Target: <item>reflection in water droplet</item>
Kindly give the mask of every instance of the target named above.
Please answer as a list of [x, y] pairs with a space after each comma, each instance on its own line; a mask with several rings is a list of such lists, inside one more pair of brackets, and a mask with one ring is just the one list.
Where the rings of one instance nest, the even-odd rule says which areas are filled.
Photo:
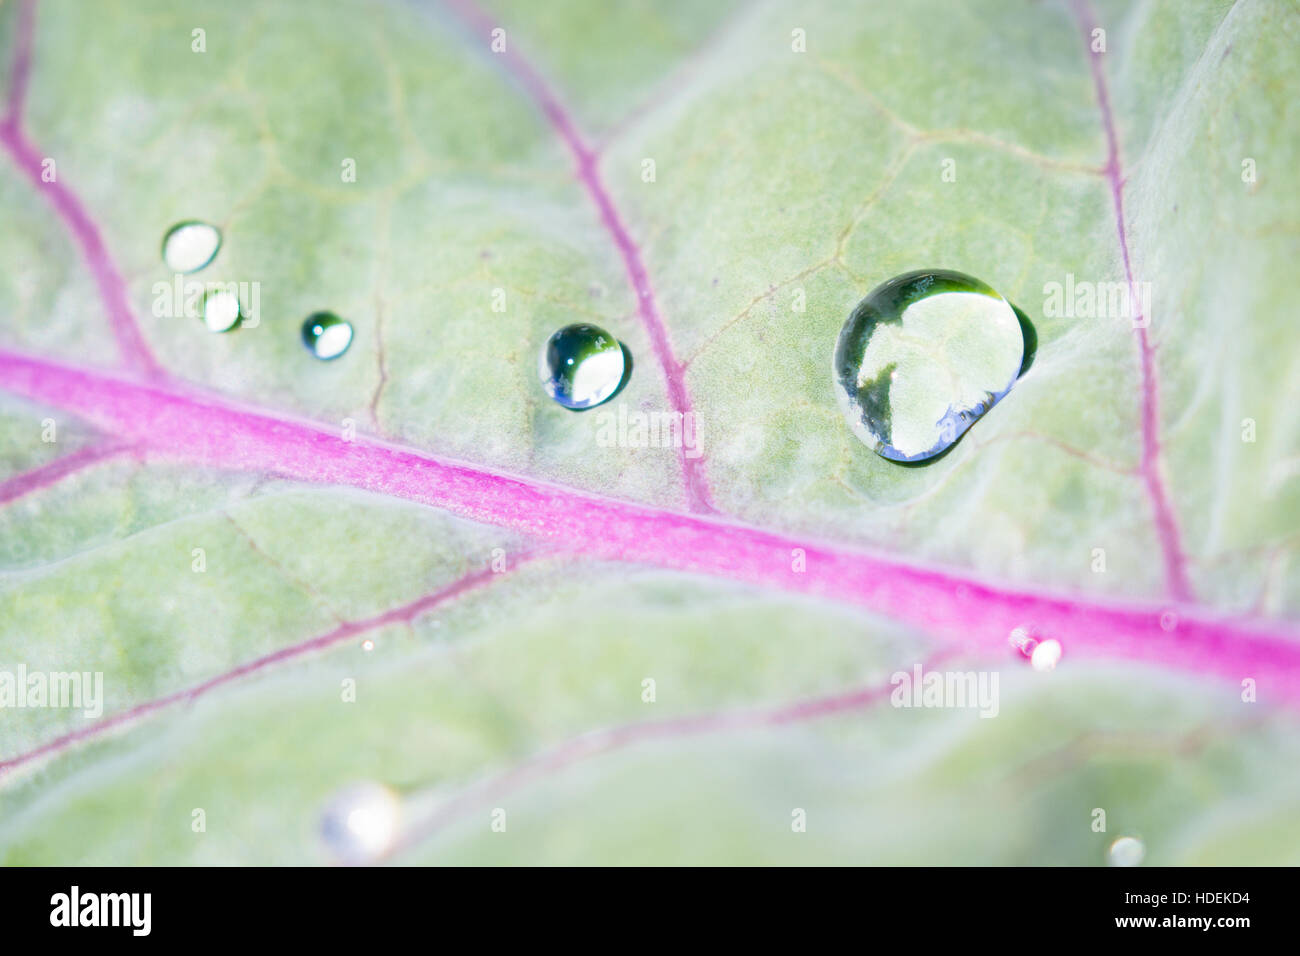
[[401, 807], [399, 798], [389, 788], [374, 782], [364, 782], [347, 786], [332, 796], [321, 817], [320, 832], [330, 853], [344, 863], [363, 863], [372, 861], [391, 848], [397, 835]]
[[213, 260], [221, 245], [221, 234], [217, 228], [206, 223], [191, 220], [175, 224], [164, 236], [162, 250], [163, 262], [174, 272], [184, 274], [193, 273], [203, 268]]
[[1021, 368], [1026, 346], [1020, 322], [1012, 306], [998, 293], [978, 279], [953, 271], [931, 270], [902, 274], [880, 285], [855, 307], [840, 333], [833, 361], [837, 398], [855, 434], [880, 455], [896, 462], [918, 462], [941, 454], [1012, 388]]
[[625, 371], [625, 358], [621, 344], [608, 332], [590, 324], [573, 324], [560, 329], [551, 335], [542, 349], [539, 364], [539, 374], [547, 394], [564, 407], [575, 410], [589, 408], [604, 402], [618, 390]]
[[205, 292], [200, 305], [200, 315], [208, 329], [213, 332], [225, 332], [234, 328], [240, 321], [241, 306], [238, 297], [232, 290], [218, 288]]
[[1126, 867], [1139, 865], [1143, 860], [1146, 852], [1144, 842], [1134, 837], [1124, 836], [1117, 839], [1109, 846], [1106, 856], [1109, 865]]
[[353, 328], [350, 323], [330, 312], [317, 312], [307, 317], [302, 326], [302, 340], [309, 351], [319, 359], [326, 360], [337, 358], [347, 350], [353, 340]]
[[375, 644], [372, 639], [365, 639], [362, 643], [362, 651], [369, 652], [373, 651]]

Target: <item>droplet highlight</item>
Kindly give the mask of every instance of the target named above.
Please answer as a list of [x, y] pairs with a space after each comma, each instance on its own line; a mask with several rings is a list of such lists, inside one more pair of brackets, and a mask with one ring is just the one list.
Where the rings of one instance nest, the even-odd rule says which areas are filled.
[[626, 369], [626, 362], [621, 343], [606, 331], [594, 325], [574, 323], [553, 333], [542, 348], [539, 363], [539, 376], [548, 395], [559, 404], [574, 411], [600, 405], [618, 391]]
[[1129, 836], [1122, 836], [1115, 840], [1109, 847], [1106, 854], [1107, 862], [1110, 866], [1126, 867], [1139, 866], [1145, 858], [1146, 849], [1142, 840]]
[[229, 289], [217, 288], [205, 293], [200, 304], [200, 317], [209, 330], [218, 333], [230, 331], [238, 325], [241, 317], [241, 305], [237, 294]]
[[163, 261], [171, 271], [182, 274], [197, 272], [209, 264], [215, 257], [221, 245], [221, 233], [215, 226], [196, 220], [189, 220], [174, 225], [164, 236], [162, 247]]
[[351, 323], [330, 312], [317, 312], [307, 317], [302, 326], [302, 340], [307, 349], [318, 359], [327, 360], [337, 358], [347, 351], [353, 339], [353, 328]]
[[331, 797], [321, 816], [320, 831], [328, 851], [341, 862], [353, 864], [372, 862], [390, 849], [395, 842], [400, 821], [401, 804], [397, 795], [387, 787], [373, 781], [348, 785]]
[[854, 308], [839, 335], [833, 361], [837, 399], [855, 435], [884, 458], [905, 463], [923, 461], [941, 454], [1009, 391], [1019, 375], [1025, 355], [1025, 339], [1018, 316], [1010, 303], [984, 282], [956, 271], [926, 270], [902, 274], [878, 286]]
[[1055, 669], [1063, 654], [1063, 647], [1059, 641], [1051, 638], [1041, 640], [1036, 634], [1034, 628], [1022, 626], [1013, 629], [1008, 636], [1008, 643], [1021, 657], [1028, 661], [1033, 670], [1045, 672]]

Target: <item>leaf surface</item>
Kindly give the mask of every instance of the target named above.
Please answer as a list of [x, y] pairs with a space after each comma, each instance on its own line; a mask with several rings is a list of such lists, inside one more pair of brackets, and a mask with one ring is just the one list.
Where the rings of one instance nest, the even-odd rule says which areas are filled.
[[[10, 102], [0, 198], [0, 670], [102, 672], [103, 716], [56, 708], [0, 709], [0, 859], [7, 863], [326, 863], [316, 823], [329, 796], [354, 779], [377, 780], [401, 793], [407, 826], [394, 860], [439, 863], [1100, 863], [1116, 835], [1140, 835], [1152, 863], [1300, 863], [1295, 621], [1300, 611], [1300, 355], [1289, 345], [1297, 278], [1297, 9], [1283, 2], [781, 4], [501, 4], [81, 2], [0, 5], [0, 50], [31, 65], [0, 78]], [[948, 455], [921, 469], [885, 462], [852, 435], [834, 400], [830, 355], [848, 311], [880, 281], [922, 267], [977, 275], [1031, 317], [1039, 338], [1034, 366]], [[186, 218], [218, 224], [224, 245], [198, 279], [258, 283], [257, 326], [213, 336], [197, 320], [155, 315], [162, 234]], [[536, 353], [552, 330], [578, 320], [609, 329], [634, 356], [629, 384], [605, 409], [575, 415], [547, 400], [537, 380]], [[367, 441], [523, 481], [454, 485], [436, 508], [387, 470], [366, 485], [336, 437], [351, 427]], [[891, 707], [890, 677], [916, 664], [1000, 676], [999, 712]], [[692, 411], [704, 455], [601, 441], [600, 414]], [[1128, 284], [1150, 286], [1146, 329], [1124, 316], [1060, 314], [1047, 303], [1051, 283]], [[243, 447], [249, 407], [270, 422], [266, 448], [319, 428], [317, 464], [286, 473]], [[1072, 626], [1058, 670], [1036, 674], [1006, 650], [1007, 624]], [[301, 319], [325, 308], [354, 322], [354, 345], [340, 360], [318, 363], [300, 345]], [[112, 399], [92, 402], [15, 355], [85, 371]], [[1146, 617], [1149, 642], [1096, 632], [1115, 606]], [[1021, 597], [994, 605], [995, 594], [1046, 595], [1056, 615], [1014, 620]], [[183, 436], [162, 399], [193, 411], [202, 428]], [[879, 580], [839, 554], [883, 555]], [[954, 602], [912, 600], [914, 580]], [[43, 159], [55, 161], [55, 183], [32, 181]]]

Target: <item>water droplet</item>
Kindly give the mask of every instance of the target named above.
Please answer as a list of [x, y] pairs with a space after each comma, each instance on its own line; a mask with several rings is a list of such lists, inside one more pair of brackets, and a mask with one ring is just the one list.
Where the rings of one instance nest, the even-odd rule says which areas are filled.
[[241, 315], [241, 305], [237, 295], [232, 291], [222, 288], [215, 288], [205, 293], [200, 304], [200, 315], [208, 329], [213, 332], [225, 332], [231, 330], [239, 323]]
[[302, 326], [302, 339], [308, 350], [319, 359], [325, 360], [334, 359], [346, 352], [353, 340], [353, 327], [349, 322], [330, 312], [317, 312], [307, 317]]
[[1061, 658], [1063, 651], [1061, 644], [1056, 639], [1050, 639], [1038, 642], [1030, 654], [1030, 664], [1035, 671], [1044, 672], [1053, 670]]
[[854, 433], [884, 458], [902, 462], [922, 461], [942, 453], [1013, 387], [1021, 368], [1026, 346], [1016, 311], [1002, 296], [978, 279], [953, 271], [929, 270], [902, 274], [877, 287], [853, 309], [839, 336], [833, 362], [837, 397]]
[[1160, 627], [1167, 632], [1173, 631], [1177, 628], [1179, 621], [1178, 615], [1172, 611], [1164, 611], [1160, 618]]
[[545, 390], [559, 404], [571, 410], [590, 408], [607, 400], [619, 389], [625, 370], [625, 358], [621, 344], [607, 332], [590, 324], [573, 324], [560, 329], [550, 336], [540, 353], [539, 374]]
[[321, 818], [320, 831], [328, 850], [344, 863], [363, 863], [372, 861], [391, 848], [397, 835], [401, 806], [399, 798], [388, 788], [372, 781], [348, 785], [330, 798]]
[[1106, 857], [1109, 865], [1127, 867], [1139, 865], [1145, 857], [1146, 850], [1143, 841], [1137, 838], [1129, 836], [1122, 836], [1115, 840], [1107, 850]]
[[217, 228], [204, 222], [191, 220], [176, 224], [165, 234], [162, 247], [163, 261], [174, 273], [188, 274], [201, 270], [213, 260], [221, 246], [221, 234]]
[[1008, 638], [1010, 646], [1027, 659], [1037, 644], [1037, 640], [1032, 636], [1029, 629], [1025, 627], [1016, 627], [1010, 633]]
[[362, 650], [368, 653], [374, 650], [375, 644], [372, 639], [366, 639], [361, 643]]
[[1021, 626], [1013, 629], [1008, 636], [1008, 641], [1012, 648], [1028, 661], [1034, 670], [1042, 672], [1053, 670], [1063, 655], [1063, 648], [1059, 641], [1052, 639], [1040, 640], [1032, 627]]

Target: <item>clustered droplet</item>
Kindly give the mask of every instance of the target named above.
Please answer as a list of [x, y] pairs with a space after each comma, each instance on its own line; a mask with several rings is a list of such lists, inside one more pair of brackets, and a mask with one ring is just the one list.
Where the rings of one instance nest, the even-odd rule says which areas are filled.
[[[1024, 366], [1027, 346], [1019, 315], [1003, 297], [978, 279], [951, 270], [925, 270], [901, 274], [877, 287], [855, 307], [839, 334], [834, 359], [837, 398], [852, 430], [881, 456], [899, 462], [920, 462], [940, 455], [1010, 390]], [[613, 335], [594, 325], [579, 322], [559, 329], [544, 343], [539, 360], [539, 376], [548, 395], [565, 409], [582, 410], [604, 403], [618, 391], [629, 368], [624, 347]], [[194, 273], [211, 263], [222, 245], [220, 230], [207, 223], [189, 219], [172, 226], [163, 238], [163, 260], [178, 273]], [[332, 361], [347, 352], [355, 335], [352, 324], [330, 311], [310, 314], [302, 324], [301, 339], [312, 356]], [[209, 331], [226, 332], [240, 324], [242, 308], [234, 288], [213, 288], [203, 296], [199, 312]], [[1038, 646], [1044, 669], [1051, 669], [1059, 657], [1059, 644], [1044, 642]]]
[[919, 462], [941, 454], [1009, 391], [1019, 375], [1025, 355], [1025, 338], [1016, 311], [1000, 294], [978, 279], [955, 271], [927, 270], [902, 274], [878, 286], [854, 308], [839, 335], [833, 361], [837, 398], [854, 433], [881, 456], [897, 462]]
[[539, 361], [539, 375], [546, 391], [554, 401], [568, 409], [579, 410], [599, 405], [618, 391], [626, 369], [625, 357], [621, 343], [606, 331], [591, 324], [573, 324], [562, 328], [553, 333], [542, 348]]
[[[162, 259], [169, 269], [182, 274], [189, 274], [202, 270], [214, 260], [222, 244], [221, 232], [214, 226], [198, 220], [185, 220], [171, 227], [164, 236], [162, 247]], [[308, 350], [316, 357], [323, 360], [334, 359], [346, 352], [353, 339], [353, 325], [330, 312], [317, 312], [307, 317], [302, 326], [302, 339]], [[239, 325], [244, 314], [235, 284], [223, 287], [212, 284], [199, 301], [199, 316], [210, 331], [220, 333], [231, 331]]]

